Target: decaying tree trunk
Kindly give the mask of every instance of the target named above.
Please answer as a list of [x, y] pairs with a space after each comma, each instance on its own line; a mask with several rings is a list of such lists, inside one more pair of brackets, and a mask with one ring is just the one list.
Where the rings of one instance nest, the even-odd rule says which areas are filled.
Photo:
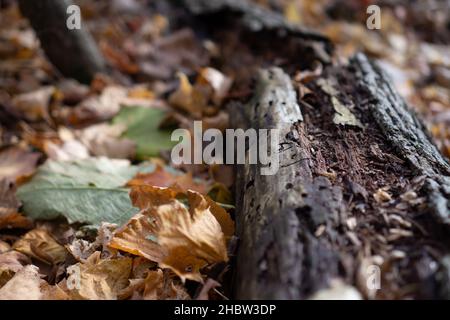
[[93, 77], [95, 73], [104, 71], [105, 67], [105, 63], [102, 56], [89, 32], [83, 26], [83, 20], [81, 23], [81, 29], [68, 30], [66, 23], [68, 17], [67, 8], [73, 4], [71, 0], [41, 0], [37, 1], [21, 0], [19, 2], [21, 12], [28, 18], [40, 41], [41, 45], [47, 56], [52, 63], [64, 76], [74, 78], [82, 82], [88, 83]]
[[[236, 218], [239, 241], [234, 282], [235, 299], [300, 299], [310, 297], [319, 291], [336, 285], [338, 279], [345, 290], [355, 286], [363, 298], [450, 298], [450, 239], [449, 235], [450, 209], [450, 166], [434, 145], [421, 123], [394, 89], [388, 76], [362, 54], [358, 54], [345, 65], [332, 65], [332, 46], [326, 37], [307, 29], [291, 26], [279, 15], [239, 0], [177, 0], [195, 20], [188, 20], [196, 29], [222, 44], [222, 61], [219, 67], [235, 75], [235, 87], [253, 92], [251, 100], [246, 103], [233, 101], [228, 105], [232, 126], [242, 128], [267, 129], [276, 128], [280, 131], [279, 154], [279, 171], [274, 175], [261, 175], [261, 165], [236, 165]], [[369, 266], [380, 267], [380, 290], [367, 285]], [[309, 70], [310, 75], [299, 81], [295, 75], [299, 70]], [[321, 62], [324, 71], [310, 72], [317, 68], [316, 60]], [[250, 77], [256, 77], [256, 85], [252, 87]]]
[[[244, 106], [234, 105], [231, 114], [238, 128], [277, 128], [281, 131], [279, 144], [280, 168], [276, 175], [261, 175], [259, 165], [237, 166], [237, 220], [240, 243], [237, 260], [236, 297], [247, 299], [295, 299], [304, 298], [329, 285], [333, 278], [342, 278], [354, 284], [359, 272], [355, 267], [362, 264], [357, 253], [364, 244], [376, 246], [376, 241], [362, 228], [360, 233], [348, 225], [351, 218], [364, 220], [355, 211], [355, 204], [366, 206], [365, 212], [376, 215], [368, 218], [383, 220], [382, 214], [390, 210], [401, 216], [416, 210], [424, 215], [433, 237], [441, 241], [439, 258], [448, 253], [448, 242], [439, 236], [441, 224], [448, 224], [450, 213], [450, 165], [440, 154], [425, 132], [423, 127], [396, 92], [383, 72], [363, 55], [356, 55], [347, 66], [335, 67], [309, 87], [324, 96], [313, 103], [300, 100], [302, 107], [298, 105], [291, 78], [280, 69], [272, 68], [259, 73], [253, 99]], [[334, 114], [332, 98], [352, 107], [351, 112], [363, 123], [364, 129], [334, 123], [331, 119]], [[373, 181], [372, 170], [378, 170], [376, 177], [382, 185], [397, 184], [397, 179], [405, 179], [399, 184], [406, 187], [384, 203], [377, 203], [377, 196], [371, 196], [380, 185]], [[449, 286], [436, 276], [432, 291], [418, 293], [428, 297], [438, 294], [438, 286]], [[383, 235], [384, 230], [402, 234], [389, 225], [379, 233], [391, 243], [398, 242], [392, 234]], [[419, 207], [407, 202], [405, 194], [415, 199], [421, 194], [424, 198]], [[415, 244], [405, 246], [400, 238], [399, 247], [417, 250], [422, 240], [418, 235]], [[236, 107], [245, 109], [245, 118], [239, 117]], [[424, 284], [426, 276], [418, 274], [416, 280]], [[335, 145], [324, 143], [323, 139], [334, 140]], [[369, 158], [384, 162], [382, 167]], [[414, 178], [422, 180], [416, 187]], [[389, 162], [395, 162], [395, 167], [389, 168]], [[307, 116], [303, 115], [301, 110], [307, 110]]]

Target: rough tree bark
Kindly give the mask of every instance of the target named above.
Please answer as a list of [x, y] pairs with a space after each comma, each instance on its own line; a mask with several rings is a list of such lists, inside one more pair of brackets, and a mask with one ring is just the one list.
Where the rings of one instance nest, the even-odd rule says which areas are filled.
[[41, 45], [47, 56], [52, 63], [64, 76], [74, 78], [82, 82], [88, 83], [97, 72], [103, 72], [105, 69], [105, 63], [102, 56], [89, 32], [83, 26], [83, 21], [81, 24], [81, 29], [68, 30], [66, 24], [68, 16], [67, 12], [67, 8], [74, 3], [70, 0], [41, 0], [37, 1], [19, 0], [19, 6], [24, 16], [28, 18], [40, 41]]

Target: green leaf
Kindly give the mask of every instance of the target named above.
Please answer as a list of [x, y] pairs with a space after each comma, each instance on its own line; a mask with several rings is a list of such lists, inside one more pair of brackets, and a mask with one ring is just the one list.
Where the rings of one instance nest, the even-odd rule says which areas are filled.
[[127, 189], [123, 187], [137, 172], [148, 172], [154, 170], [154, 165], [131, 166], [127, 160], [113, 160], [106, 158], [91, 158], [69, 162], [58, 162], [50, 160], [40, 167], [32, 180], [18, 189], [17, 195], [23, 204], [24, 213], [32, 218], [47, 220], [63, 216], [71, 223], [77, 222], [98, 225], [104, 222], [123, 224], [138, 211], [131, 203]]
[[171, 130], [163, 130], [158, 127], [167, 114], [164, 110], [141, 107], [128, 107], [126, 108], [122, 108], [121, 112], [113, 119], [113, 123], [121, 123], [126, 125], [128, 129], [123, 136], [135, 142], [137, 146], [137, 151], [136, 153], [137, 159], [146, 159], [146, 158], [159, 155], [160, 151], [172, 148], [177, 143], [170, 140], [171, 134]]

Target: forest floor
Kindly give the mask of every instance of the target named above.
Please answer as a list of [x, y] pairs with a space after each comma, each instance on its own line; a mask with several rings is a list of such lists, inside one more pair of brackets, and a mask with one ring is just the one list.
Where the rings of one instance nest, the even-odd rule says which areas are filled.
[[[254, 92], [253, 81], [257, 68], [275, 65], [290, 71], [300, 98], [310, 94], [303, 106], [311, 135], [319, 142], [324, 135], [329, 139], [314, 149], [325, 150], [321, 157], [332, 158], [331, 150], [337, 151], [340, 142], [333, 140], [334, 131], [313, 110], [314, 105], [324, 103], [322, 95], [311, 95], [317, 88], [307, 82], [323, 73], [324, 66], [318, 61], [312, 70], [302, 68], [302, 56], [288, 61], [268, 44], [255, 43], [226, 30], [213, 30], [211, 39], [179, 9], [175, 9], [163, 1], [137, 0], [93, 1], [79, 0], [83, 18], [108, 64], [108, 74], [98, 74], [89, 85], [65, 78], [48, 61], [34, 32], [19, 10], [16, 1], [4, 1], [0, 14], [0, 299], [233, 299], [232, 278], [236, 244], [234, 214], [234, 168], [224, 165], [173, 165], [170, 160], [171, 134], [176, 127], [193, 131], [193, 120], [202, 120], [203, 130], [210, 128], [226, 129], [230, 126], [226, 103], [231, 100], [248, 101]], [[396, 88], [422, 118], [442, 154], [450, 158], [450, 49], [449, 8], [440, 8], [440, 1], [425, 1], [409, 6], [406, 1], [381, 1], [382, 30], [367, 30], [366, 2], [323, 0], [286, 1], [254, 0], [260, 5], [283, 14], [287, 21], [314, 29], [328, 37], [335, 46], [334, 61], [344, 64], [358, 50], [377, 60], [392, 78]], [[384, 150], [383, 166], [373, 172], [375, 182], [381, 176], [383, 186], [352, 176], [353, 181], [362, 184], [380, 204], [379, 209], [366, 214], [357, 235], [375, 239], [378, 253], [363, 263], [376, 263], [387, 249], [397, 266], [386, 271], [388, 284], [380, 293], [364, 292], [364, 298], [420, 298], [415, 282], [417, 274], [430, 272], [437, 257], [442, 257], [439, 243], [424, 226], [404, 217], [403, 211], [420, 206], [423, 199], [412, 191], [422, 181], [407, 178], [412, 173], [401, 171], [402, 160]], [[375, 129], [368, 140], [356, 133], [341, 133], [366, 153], [380, 154], [381, 150], [373, 149], [379, 138]], [[398, 239], [403, 247], [418, 251], [413, 273], [410, 262], [399, 262], [409, 253], [394, 246]], [[401, 195], [409, 208], [386, 205], [393, 193]], [[351, 163], [334, 163], [337, 172], [347, 170]], [[356, 153], [357, 163], [364, 171], [365, 156]], [[396, 231], [387, 235], [381, 231], [388, 228]], [[352, 233], [349, 239], [357, 242], [358, 238]]]

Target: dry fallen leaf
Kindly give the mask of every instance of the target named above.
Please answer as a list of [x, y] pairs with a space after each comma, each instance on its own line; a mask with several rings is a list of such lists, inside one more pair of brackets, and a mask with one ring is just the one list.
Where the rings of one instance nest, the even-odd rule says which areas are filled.
[[34, 229], [27, 233], [20, 239], [14, 243], [13, 247], [14, 249], [27, 255], [49, 264], [57, 264], [65, 261], [67, 253], [66, 249], [61, 245], [55, 241], [51, 235], [44, 229]]
[[122, 227], [117, 230], [114, 234], [114, 236], [109, 244], [110, 247], [136, 255], [144, 257], [152, 261], [159, 262], [162, 260], [163, 253], [161, 248], [156, 241], [155, 233], [156, 231], [156, 225], [153, 217], [139, 213], [132, 218]]
[[18, 200], [15, 195], [15, 189], [13, 184], [6, 179], [2, 179], [0, 182], [0, 230], [6, 228], [19, 228], [28, 229], [32, 227], [32, 221], [18, 213], [18, 209], [20, 205]]
[[10, 147], [0, 152], [0, 179], [7, 179], [15, 183], [18, 179], [29, 176], [34, 173], [37, 163], [40, 157], [40, 153], [29, 152], [19, 147]]
[[6, 252], [0, 253], [0, 288], [8, 281], [14, 276], [14, 274], [23, 268], [23, 266], [31, 263], [31, 261], [28, 257], [21, 253], [16, 251], [11, 250]]
[[[75, 277], [69, 289], [70, 294], [72, 298], [77, 299], [102, 300], [114, 300], [118, 298], [118, 293], [128, 286], [128, 279], [131, 273], [132, 259], [127, 257], [112, 259], [100, 259], [100, 252], [96, 252], [84, 263], [79, 263], [73, 266], [75, 272], [69, 277], [68, 281], [71, 281], [70, 277]], [[75, 278], [79, 275], [79, 279]]]
[[49, 118], [48, 109], [51, 99], [56, 89], [52, 86], [47, 86], [31, 92], [21, 94], [14, 97], [12, 101], [12, 106], [14, 107], [14, 111], [21, 115], [25, 118], [30, 121], [35, 121]]
[[226, 211], [209, 199], [196, 192], [190, 191], [183, 193], [172, 188], [165, 188], [142, 185], [133, 187], [130, 195], [135, 206], [139, 207], [142, 211], [117, 233], [112, 241], [113, 247], [142, 256], [148, 256], [152, 261], [157, 261], [162, 268], [171, 268], [182, 280], [189, 279], [201, 282], [200, 269], [210, 263], [227, 261], [226, 239], [234, 233], [234, 224]]
[[4, 253], [10, 250], [11, 248], [11, 247], [7, 242], [0, 240], [0, 254]]
[[194, 94], [194, 89], [186, 75], [182, 73], [178, 73], [179, 82], [179, 86], [175, 92], [169, 97], [169, 103], [175, 107], [194, 115], [200, 117], [202, 110], [206, 105], [207, 102], [205, 98], [201, 100], [202, 96], [198, 96], [196, 101]]
[[12, 279], [7, 282], [0, 290], [0, 300], [38, 300], [42, 298], [42, 293], [40, 289], [40, 285], [41, 281], [39, 274], [39, 270], [36, 266], [28, 265], [17, 272]]
[[197, 83], [202, 84], [206, 84], [212, 87], [213, 91], [211, 100], [216, 106], [220, 106], [227, 95], [230, 89], [232, 84], [232, 80], [219, 71], [215, 69], [210, 67], [206, 67], [201, 69], [198, 76]]
[[134, 300], [186, 300], [191, 299], [189, 295], [179, 282], [176, 281], [168, 272], [164, 272], [160, 269], [156, 270], [148, 270], [144, 278], [134, 279], [130, 279], [130, 285], [120, 293], [120, 299], [126, 299], [130, 298]]
[[332, 96], [331, 99], [335, 112], [335, 114], [333, 118], [333, 122], [336, 124], [354, 126], [358, 127], [363, 128], [363, 125], [361, 123], [350, 110], [348, 106], [343, 105], [336, 97]]
[[131, 180], [126, 184], [129, 186], [149, 185], [153, 186], [164, 187], [170, 187], [174, 186], [178, 187], [181, 191], [185, 192], [188, 190], [193, 190], [203, 194], [205, 194], [209, 186], [207, 182], [202, 183], [195, 182], [191, 172], [185, 173], [177, 172], [173, 169], [169, 171], [164, 167], [158, 165], [154, 171], [150, 173], [139, 173]]
[[196, 117], [201, 117], [203, 113], [207, 114], [212, 111], [208, 111], [208, 107], [220, 107], [232, 85], [232, 80], [217, 70], [212, 68], [204, 68], [201, 69], [194, 85], [190, 83], [188, 78], [185, 74], [181, 73], [178, 74], [179, 80], [179, 86], [175, 92], [173, 92], [169, 98], [169, 103], [173, 106], [188, 113]]
[[56, 284], [57, 285], [50, 285], [46, 282], [43, 282], [40, 288], [42, 293], [41, 300], [71, 300], [70, 296], [66, 291], [62, 289], [60, 285]]
[[79, 131], [76, 134], [80, 140], [89, 150], [92, 155], [97, 156], [105, 156], [110, 158], [123, 159], [134, 159], [136, 152], [136, 143], [129, 139], [121, 138], [122, 134], [126, 131], [127, 127], [122, 124], [118, 124], [112, 125], [103, 123], [103, 124], [94, 125]]

